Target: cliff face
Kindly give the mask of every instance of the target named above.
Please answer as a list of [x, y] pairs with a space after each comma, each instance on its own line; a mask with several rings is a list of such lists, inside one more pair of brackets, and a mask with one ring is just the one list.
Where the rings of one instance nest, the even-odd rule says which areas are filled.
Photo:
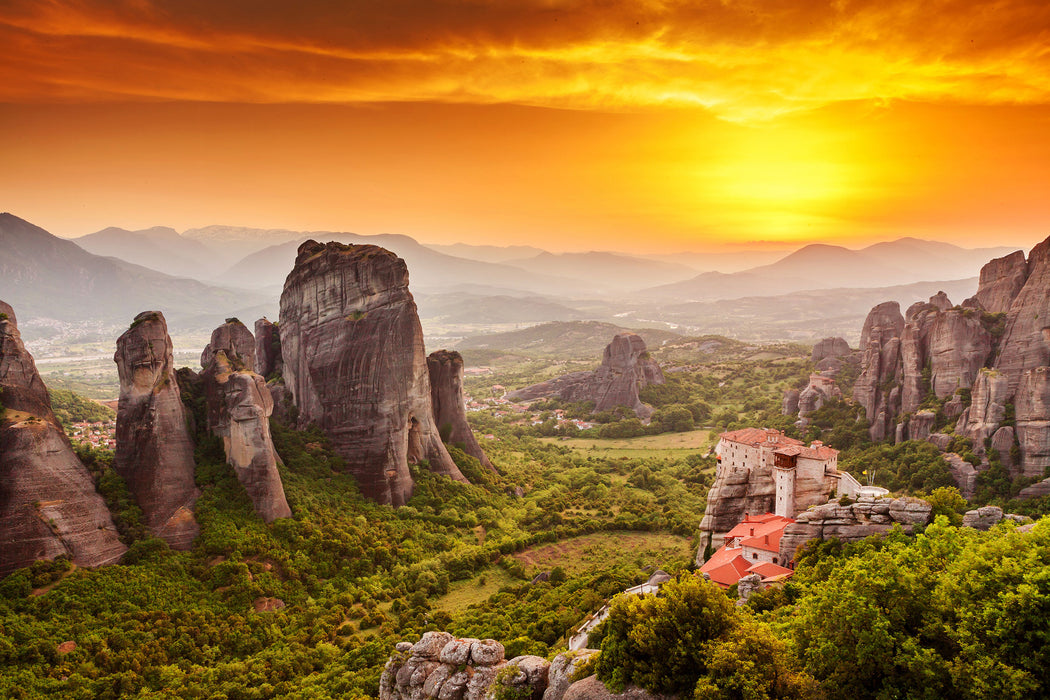
[[263, 317], [255, 322], [255, 370], [264, 377], [268, 377], [274, 373], [281, 373], [283, 369], [283, 361], [281, 353], [279, 327]]
[[445, 437], [446, 442], [452, 444], [461, 443], [466, 453], [478, 459], [481, 464], [494, 472], [496, 470], [480, 446], [466, 419], [465, 401], [462, 389], [463, 375], [463, 360], [461, 355], [454, 351], [441, 350], [430, 354], [427, 359], [434, 419], [441, 435]]
[[404, 504], [414, 489], [408, 465], [426, 460], [430, 470], [466, 482], [443, 445], [434, 422], [429, 379], [421, 329], [414, 300], [408, 289], [408, 273], [404, 261], [380, 247], [369, 245], [357, 246], [309, 241], [300, 246], [294, 268], [288, 276], [281, 296], [280, 331], [285, 381], [295, 400], [300, 427], [315, 423], [325, 431], [354, 474], [363, 493], [383, 503]]
[[199, 494], [195, 484], [194, 446], [187, 425], [187, 411], [182, 403], [173, 365], [172, 346], [163, 315], [155, 310], [137, 314], [131, 328], [118, 338], [115, 356], [121, 387], [117, 416], [114, 468], [127, 482], [131, 492], [142, 509], [147, 527], [174, 548], [188, 549], [199, 532], [192, 510]]
[[846, 542], [858, 541], [874, 534], [885, 533], [899, 523], [906, 532], [911, 532], [915, 526], [929, 523], [933, 506], [923, 500], [914, 498], [884, 499], [862, 498], [856, 503], [846, 506], [831, 503], [814, 507], [797, 515], [795, 523], [787, 525], [780, 541], [780, 561], [793, 561], [798, 548], [810, 539], [825, 539], [834, 537]]
[[39, 560], [65, 555], [80, 566], [91, 567], [117, 562], [127, 549], [119, 540], [110, 513], [95, 488], [93, 478], [77, 457], [52, 412], [49, 398], [31, 355], [24, 349], [13, 309], [0, 301], [0, 404], [7, 410], [0, 424], [0, 576]]
[[246, 491], [256, 512], [267, 522], [291, 515], [277, 466], [279, 459], [272, 443], [268, 418], [273, 413], [274, 403], [263, 377], [251, 370], [256, 345], [249, 331], [238, 321], [229, 321], [214, 331], [203, 356], [211, 359], [201, 375], [208, 408], [208, 427], [211, 432], [222, 438], [226, 457]]
[[815, 365], [828, 358], [836, 358], [846, 356], [850, 354], [851, 350], [846, 340], [840, 337], [830, 337], [822, 340], [815, 344], [811, 354], [811, 360]]
[[[989, 262], [981, 271], [979, 291], [960, 307], [952, 307], [946, 297], [940, 294], [926, 302], [911, 306], [899, 334], [899, 358], [894, 358], [896, 323], [891, 303], [876, 306], [865, 323], [863, 334], [868, 343], [861, 373], [854, 390], [854, 398], [867, 409], [872, 439], [886, 438], [893, 423], [916, 411], [929, 393], [943, 402], [943, 413], [950, 417], [959, 416], [954, 431], [973, 440], [975, 453], [983, 456], [990, 440], [1012, 476], [1041, 476], [1050, 462], [1050, 390], [1046, 377], [1050, 369], [1050, 238], [1033, 248], [1027, 261], [1021, 251]], [[914, 430], [903, 424], [897, 426], [897, 436], [925, 433], [926, 426], [916, 426]], [[1007, 423], [1011, 404], [1016, 410], [1016, 429]], [[970, 389], [970, 404], [965, 405], [965, 394], [955, 394], [960, 389]], [[1019, 463], [1009, 455], [1016, 444], [1020, 451]]]
[[649, 356], [643, 339], [635, 333], [617, 334], [604, 350], [602, 364], [595, 372], [576, 372], [509, 393], [506, 398], [513, 401], [528, 401], [548, 397], [557, 397], [565, 401], [595, 401], [595, 413], [621, 406], [630, 407], [640, 419], [645, 420], [651, 417], [653, 409], [639, 400], [639, 391], [652, 384], [662, 384], [665, 380], [657, 362]]

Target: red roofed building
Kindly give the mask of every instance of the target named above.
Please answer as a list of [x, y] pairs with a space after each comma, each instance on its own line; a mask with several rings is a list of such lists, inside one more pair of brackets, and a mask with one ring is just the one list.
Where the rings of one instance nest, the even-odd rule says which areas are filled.
[[854, 497], [861, 486], [852, 476], [837, 469], [838, 451], [816, 440], [808, 446], [803, 442], [789, 437], [774, 429], [745, 428], [740, 430], [722, 433], [716, 451], [718, 458], [716, 478], [724, 472], [738, 472], [749, 477], [753, 473], [771, 474], [775, 485], [773, 508], [776, 515], [791, 518], [808, 507], [826, 502], [829, 493]]
[[728, 588], [748, 574], [754, 573], [760, 576], [764, 585], [783, 580], [791, 576], [793, 572], [779, 561], [779, 543], [785, 527], [795, 520], [769, 513], [756, 516], [747, 516], [725, 536], [725, 542], [700, 569], [714, 582], [723, 588]]

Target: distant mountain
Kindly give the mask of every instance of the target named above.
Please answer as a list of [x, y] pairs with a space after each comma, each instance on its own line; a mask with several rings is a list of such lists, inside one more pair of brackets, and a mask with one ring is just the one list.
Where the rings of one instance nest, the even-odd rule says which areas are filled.
[[778, 250], [745, 250], [732, 252], [710, 253], [683, 251], [671, 254], [646, 254], [639, 257], [667, 262], [688, 266], [699, 272], [716, 272], [729, 273], [736, 272], [775, 262], [788, 254], [790, 250], [776, 249]]
[[468, 326], [482, 324], [508, 324], [512, 323], [583, 320], [588, 317], [585, 313], [543, 297], [529, 296], [525, 297], [504, 295], [488, 296], [457, 293], [442, 294], [415, 294], [420, 317], [424, 324], [451, 324]]
[[593, 251], [584, 253], [568, 253], [556, 254], [544, 252], [532, 257], [510, 261], [506, 263], [532, 273], [568, 277], [584, 282], [596, 293], [622, 292], [641, 289], [670, 280], [686, 280], [696, 271], [684, 265], [614, 253]]
[[547, 251], [530, 246], [518, 245], [506, 246], [476, 245], [460, 243], [444, 245], [438, 244], [424, 243], [423, 245], [431, 249], [448, 255], [486, 262], [500, 263], [534, 256]]
[[216, 256], [212, 250], [197, 240], [181, 236], [173, 228], [157, 226], [149, 229], [133, 231], [112, 227], [74, 239], [74, 243], [90, 253], [102, 256], [113, 257], [174, 276], [205, 280], [224, 269], [232, 262]]
[[206, 285], [194, 280], [176, 278], [110, 257], [102, 257], [87, 252], [71, 241], [59, 238], [39, 227], [8, 213], [2, 213], [0, 221], [0, 298], [14, 307], [20, 319], [43, 317], [67, 321], [97, 319], [114, 322], [129, 321], [142, 310], [158, 309], [175, 322], [196, 315], [220, 321], [241, 309], [265, 302], [265, 298], [257, 294], [236, 291]]
[[407, 236], [392, 234], [365, 236], [349, 233], [327, 232], [302, 233], [296, 240], [269, 247], [249, 255], [218, 277], [225, 285], [280, 289], [293, 265], [297, 248], [308, 237], [320, 241], [336, 240], [344, 243], [380, 245], [403, 258], [408, 266], [412, 291], [445, 291], [450, 287], [467, 282], [479, 285], [527, 290], [534, 293], [583, 293], [587, 288], [586, 284], [576, 280], [529, 272], [516, 267], [456, 257], [435, 251]]
[[212, 225], [205, 227], [186, 230], [181, 234], [185, 238], [196, 241], [221, 254], [231, 264], [249, 254], [267, 247], [303, 238], [305, 233], [283, 229], [264, 229], [219, 225]]
[[688, 280], [644, 290], [639, 294], [653, 298], [692, 300], [734, 299], [745, 296], [776, 296], [803, 290], [846, 288], [874, 288], [908, 284], [928, 280], [962, 279], [974, 276], [989, 258], [1010, 252], [1010, 248], [963, 249], [949, 244], [905, 238], [859, 250], [821, 244], [808, 245], [774, 263], [731, 274], [705, 273]]
[[455, 344], [456, 350], [485, 349], [495, 349], [532, 355], [547, 355], [585, 359], [593, 359], [597, 364], [605, 347], [616, 334], [631, 330], [641, 336], [650, 350], [656, 349], [665, 343], [681, 340], [683, 336], [669, 331], [649, 328], [627, 329], [614, 324], [592, 321], [546, 323], [519, 330], [467, 338]]

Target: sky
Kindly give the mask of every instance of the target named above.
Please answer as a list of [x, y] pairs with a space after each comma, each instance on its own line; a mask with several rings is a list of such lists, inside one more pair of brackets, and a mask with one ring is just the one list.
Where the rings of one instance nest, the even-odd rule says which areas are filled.
[[1042, 0], [835, 0], [820, 2], [777, 0], [385, 0], [367, 3], [350, 0], [2, 0], [0, 15], [0, 207], [62, 236], [83, 235], [112, 225], [135, 230], [161, 224], [182, 230], [212, 224], [404, 234], [432, 243], [529, 244], [552, 250], [723, 251], [823, 242], [855, 247], [906, 235], [967, 245], [1032, 245], [1050, 234], [1050, 4]]

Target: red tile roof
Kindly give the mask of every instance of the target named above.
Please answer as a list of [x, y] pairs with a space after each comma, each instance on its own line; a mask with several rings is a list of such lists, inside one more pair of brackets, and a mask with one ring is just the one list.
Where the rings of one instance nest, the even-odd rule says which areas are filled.
[[743, 557], [741, 548], [731, 548], [721, 547], [699, 570], [707, 574], [711, 580], [722, 587], [727, 588], [738, 582], [741, 577], [745, 575], [750, 565]]
[[801, 441], [788, 437], [778, 430], [762, 428], [745, 428], [739, 430], [722, 433], [719, 437], [729, 442], [748, 445], [755, 447], [766, 444], [791, 445], [805, 445]]
[[[760, 515], [755, 515], [745, 514], [744, 519], [730, 530], [725, 536], [726, 539], [741, 537], [749, 537], [758, 532], [759, 526], [777, 521], [793, 522], [795, 521], [770, 513], [765, 513]], [[761, 529], [762, 533], [768, 531], [767, 529]]]
[[768, 562], [761, 562], [755, 564], [748, 569], [746, 573], [757, 573], [765, 581], [779, 577], [789, 577], [793, 574], [793, 570]]

